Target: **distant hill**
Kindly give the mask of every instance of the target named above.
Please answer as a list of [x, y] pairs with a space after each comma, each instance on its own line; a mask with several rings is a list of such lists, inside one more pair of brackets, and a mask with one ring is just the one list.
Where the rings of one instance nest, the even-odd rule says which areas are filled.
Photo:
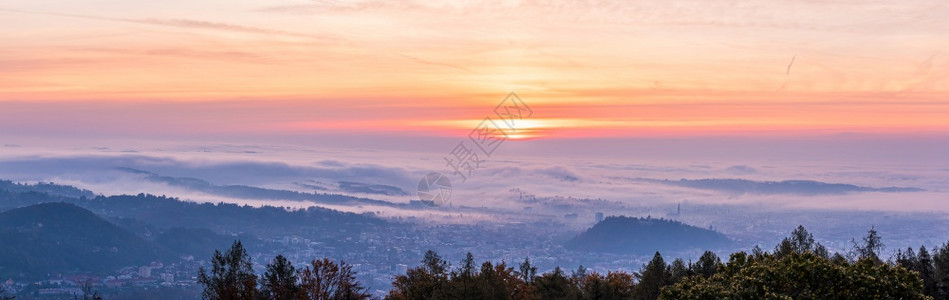
[[692, 249], [714, 249], [728, 246], [732, 243], [727, 237], [720, 233], [671, 220], [647, 218], [639, 218], [620, 216], [612, 216], [605, 219], [566, 243], [566, 248], [578, 251], [619, 253], [641, 255], [650, 255], [657, 251], [676, 251]]
[[[175, 228], [206, 228], [217, 234], [228, 236], [235, 234], [250, 234], [256, 236], [269, 236], [298, 235], [317, 240], [342, 243], [338, 249], [345, 249], [346, 245], [342, 240], [364, 231], [373, 231], [376, 226], [400, 226], [368, 214], [355, 214], [317, 207], [311, 207], [299, 210], [289, 210], [279, 207], [255, 207], [221, 203], [214, 204], [189, 202], [174, 198], [144, 194], [112, 196], [98, 196], [91, 198], [76, 198], [51, 195], [35, 191], [17, 192], [6, 190], [0, 184], [0, 210], [50, 202], [62, 202], [71, 203], [89, 210], [147, 239], [153, 239], [165, 230]], [[15, 188], [29, 190], [35, 185], [23, 185]]]
[[919, 192], [924, 190], [919, 188], [909, 187], [882, 187], [878, 188], [837, 183], [829, 183], [810, 180], [759, 181], [755, 181], [743, 179], [697, 179], [663, 180], [639, 178], [635, 180], [698, 189], [711, 190], [735, 194], [791, 194], [812, 196], [817, 195], [832, 195], [859, 192]]
[[66, 185], [60, 185], [52, 183], [41, 182], [34, 184], [23, 184], [17, 183], [7, 180], [0, 180], [0, 190], [16, 193], [25, 192], [34, 192], [43, 193], [55, 196], [71, 197], [76, 198], [85, 197], [90, 198], [96, 195], [91, 191]]
[[50, 274], [77, 272], [106, 273], [125, 266], [143, 265], [155, 260], [169, 261], [177, 257], [169, 251], [97, 216], [91, 212], [75, 205], [66, 203], [44, 203], [15, 209], [0, 213], [0, 277], [11, 277], [29, 279], [43, 278]]

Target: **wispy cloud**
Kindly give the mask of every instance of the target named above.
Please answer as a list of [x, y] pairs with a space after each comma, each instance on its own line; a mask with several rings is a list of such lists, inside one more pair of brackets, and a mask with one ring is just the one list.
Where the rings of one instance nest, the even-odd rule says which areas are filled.
[[212, 30], [265, 35], [280, 35], [284, 36], [328, 39], [328, 37], [281, 30], [241, 25], [231, 23], [175, 18], [143, 18], [142, 19], [109, 17], [88, 15], [48, 12], [40, 12], [6, 9], [0, 9], [0, 12], [16, 13], [85, 19], [94, 20], [163, 26], [193, 29]]

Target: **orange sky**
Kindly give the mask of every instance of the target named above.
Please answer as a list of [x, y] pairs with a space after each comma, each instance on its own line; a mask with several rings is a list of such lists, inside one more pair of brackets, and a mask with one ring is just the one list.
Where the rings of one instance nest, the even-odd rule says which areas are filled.
[[[39, 0], [8, 0], [0, 4], [0, 124], [25, 129], [90, 128], [109, 134], [108, 128], [168, 134], [229, 131], [262, 133], [336, 131], [373, 132], [383, 130], [449, 133], [471, 129], [510, 91], [516, 91], [537, 113], [524, 127], [531, 137], [559, 137], [721, 134], [782, 134], [860, 132], [910, 134], [949, 131], [949, 18], [949, 3], [942, 1], [599, 1], [595, 2], [501, 1], [422, 1], [182, 0], [133, 3], [116, 0], [92, 0], [79, 3]], [[165, 117], [190, 126], [167, 125], [152, 115], [159, 110]]]

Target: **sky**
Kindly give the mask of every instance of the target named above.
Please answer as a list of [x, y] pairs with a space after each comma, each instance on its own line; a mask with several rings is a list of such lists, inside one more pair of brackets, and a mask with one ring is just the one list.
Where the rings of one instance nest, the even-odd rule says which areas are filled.
[[516, 92], [536, 114], [520, 125], [524, 139], [623, 138], [676, 138], [734, 136], [798, 138], [847, 134], [937, 140], [949, 133], [949, 37], [949, 3], [942, 1], [796, 1], [418, 1], [190, 0], [150, 1], [91, 0], [87, 1], [7, 0], [0, 3], [0, 129], [0, 137], [15, 145], [34, 139], [93, 138], [203, 139], [208, 136], [289, 140], [301, 135], [339, 135], [353, 137], [460, 137], [472, 129], [510, 92]]

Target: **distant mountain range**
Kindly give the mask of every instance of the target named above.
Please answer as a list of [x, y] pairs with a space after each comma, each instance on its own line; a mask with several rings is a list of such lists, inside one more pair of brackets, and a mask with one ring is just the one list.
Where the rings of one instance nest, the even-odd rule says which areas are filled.
[[828, 183], [810, 180], [759, 181], [740, 179], [691, 179], [669, 180], [642, 178], [636, 178], [637, 181], [657, 183], [666, 185], [717, 191], [735, 194], [781, 194], [814, 195], [843, 194], [855, 192], [919, 192], [924, 190], [919, 188], [909, 187], [884, 187], [878, 188], [836, 183]]
[[103, 219], [88, 210], [69, 203], [44, 203], [10, 210], [0, 213], [0, 276], [7, 278], [11, 277], [24, 278], [41, 278], [48, 274], [54, 274], [68, 272], [107, 272], [123, 266], [145, 265], [153, 261], [168, 261], [178, 258], [173, 252]]
[[569, 241], [565, 245], [567, 249], [578, 251], [618, 253], [638, 255], [650, 255], [657, 251], [677, 251], [695, 249], [699, 250], [716, 249], [729, 246], [732, 242], [725, 235], [709, 229], [705, 229], [672, 220], [649, 218], [639, 218], [620, 216], [611, 216], [596, 224]]
[[3, 191], [11, 193], [18, 193], [31, 192], [42, 193], [55, 196], [69, 197], [76, 198], [85, 197], [90, 198], [96, 196], [92, 191], [81, 189], [71, 186], [40, 182], [35, 184], [21, 184], [6, 180], [0, 180], [0, 191]]
[[19, 184], [0, 180], [0, 278], [14, 277], [24, 279], [41, 278], [51, 274], [75, 272], [109, 272], [118, 267], [139, 265], [154, 261], [178, 260], [180, 256], [191, 255], [202, 260], [215, 250], [225, 248], [236, 239], [244, 241], [246, 247], [253, 248], [261, 241], [254, 236], [299, 236], [333, 245], [341, 251], [356, 250], [356, 246], [348, 239], [364, 231], [373, 231], [382, 226], [386, 227], [401, 226], [369, 215], [348, 213], [317, 207], [295, 210], [278, 207], [255, 207], [221, 203], [216, 204], [187, 202], [174, 198], [150, 195], [93, 196], [91, 192], [73, 187], [48, 183], [32, 184]]

